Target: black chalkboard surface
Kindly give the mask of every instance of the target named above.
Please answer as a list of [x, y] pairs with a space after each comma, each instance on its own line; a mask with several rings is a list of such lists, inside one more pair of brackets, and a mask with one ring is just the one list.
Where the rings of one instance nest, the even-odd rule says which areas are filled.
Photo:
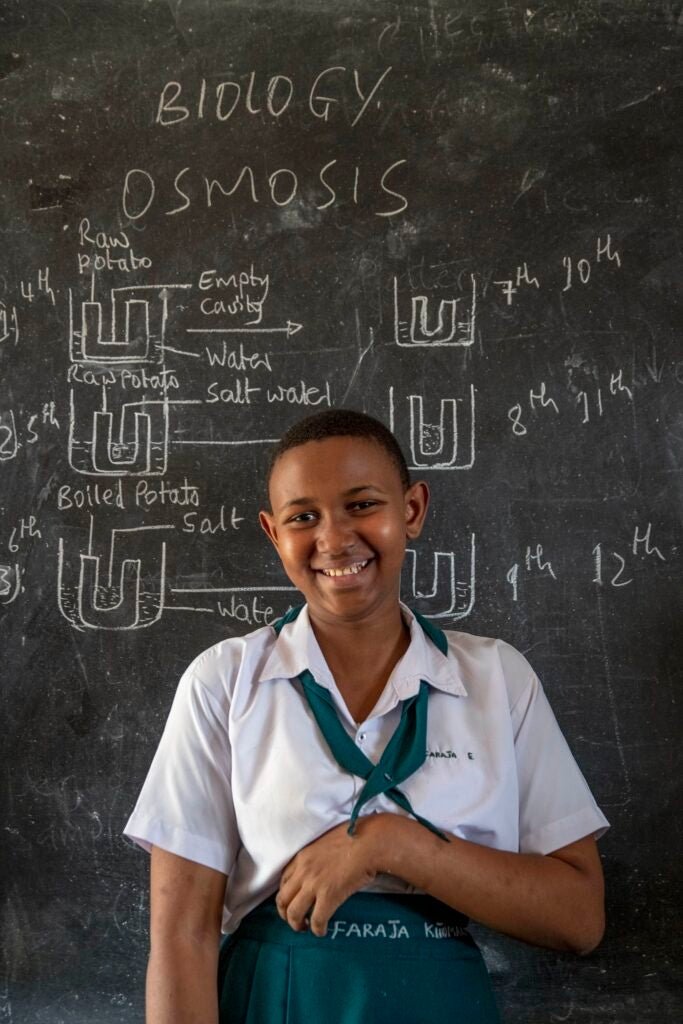
[[299, 415], [334, 404], [366, 409], [393, 426], [415, 469], [433, 488], [432, 522], [407, 562], [403, 597], [442, 626], [504, 637], [525, 652], [539, 673], [569, 742], [613, 828], [601, 843], [608, 885], [608, 929], [603, 945], [586, 960], [545, 952], [481, 931], [481, 941], [509, 1024], [641, 1024], [682, 1019], [683, 1005], [675, 974], [681, 855], [679, 738], [681, 385], [679, 216], [681, 4], [654, 0], [495, 0], [407, 3], [72, 0], [42, 3], [1, 3], [0, 522], [5, 882], [0, 1020], [17, 1024], [141, 1022], [147, 941], [147, 858], [119, 837], [160, 735], [180, 671], [205, 646], [270, 621], [296, 600], [255, 522], [267, 447]]

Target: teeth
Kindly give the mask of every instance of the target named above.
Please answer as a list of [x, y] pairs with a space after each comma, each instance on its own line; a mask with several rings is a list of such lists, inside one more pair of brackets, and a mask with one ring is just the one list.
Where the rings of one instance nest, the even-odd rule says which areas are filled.
[[368, 564], [368, 560], [340, 569], [323, 569], [322, 573], [327, 576], [344, 576], [358, 573]]

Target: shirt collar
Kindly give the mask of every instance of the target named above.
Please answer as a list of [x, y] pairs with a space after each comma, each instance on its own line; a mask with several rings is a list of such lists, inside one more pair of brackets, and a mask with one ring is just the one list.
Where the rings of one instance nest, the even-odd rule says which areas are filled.
[[[456, 658], [450, 651], [445, 656], [426, 635], [409, 608], [401, 603], [402, 613], [410, 628], [410, 645], [391, 673], [389, 681], [399, 699], [404, 700], [417, 692], [421, 680], [444, 692], [458, 696], [467, 696]], [[284, 625], [277, 638], [259, 677], [258, 682], [280, 678], [291, 679], [308, 669], [318, 683], [329, 689], [334, 682], [310, 623], [307, 606], [304, 606], [295, 620]]]

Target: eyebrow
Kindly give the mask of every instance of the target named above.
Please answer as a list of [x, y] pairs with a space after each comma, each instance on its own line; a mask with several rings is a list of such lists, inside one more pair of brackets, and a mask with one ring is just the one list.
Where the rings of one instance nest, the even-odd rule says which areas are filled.
[[[381, 495], [385, 493], [382, 489], [372, 484], [366, 484], [351, 488], [344, 492], [342, 496], [346, 498], [350, 497], [360, 492], [367, 491], [374, 491]], [[308, 505], [315, 503], [316, 499], [312, 497], [299, 497], [288, 501], [280, 507], [280, 512], [292, 507], [296, 507]]]

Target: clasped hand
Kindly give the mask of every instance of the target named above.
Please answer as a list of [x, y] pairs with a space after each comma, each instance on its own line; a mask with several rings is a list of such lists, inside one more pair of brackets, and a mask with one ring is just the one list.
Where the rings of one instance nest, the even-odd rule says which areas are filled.
[[373, 882], [378, 870], [376, 862], [377, 845], [375, 839], [382, 815], [365, 816], [357, 822], [356, 835], [348, 836], [348, 822], [338, 825], [299, 851], [283, 870], [279, 891], [276, 897], [276, 904], [279, 915], [296, 931], [306, 930], [308, 925], [315, 936], [324, 936], [331, 916], [348, 897]]

